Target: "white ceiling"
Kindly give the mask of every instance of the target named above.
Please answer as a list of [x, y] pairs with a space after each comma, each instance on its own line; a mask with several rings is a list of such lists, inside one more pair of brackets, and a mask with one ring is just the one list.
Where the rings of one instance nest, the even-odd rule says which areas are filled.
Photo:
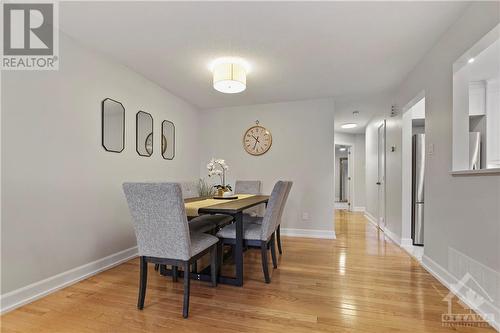
[[[363, 94], [386, 90], [397, 85], [468, 4], [462, 2], [220, 2], [62, 2], [60, 6], [60, 25], [63, 31], [83, 43], [108, 55], [202, 109], [219, 107], [357, 94]], [[249, 61], [253, 68], [247, 79], [247, 91], [236, 95], [228, 95], [217, 92], [211, 87], [211, 74], [207, 68], [209, 62], [218, 56], [240, 56]]]

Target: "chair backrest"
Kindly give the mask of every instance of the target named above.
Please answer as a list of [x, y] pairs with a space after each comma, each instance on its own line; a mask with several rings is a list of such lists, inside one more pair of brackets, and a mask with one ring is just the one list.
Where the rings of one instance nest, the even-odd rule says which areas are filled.
[[279, 216], [277, 220], [277, 224], [275, 226], [275, 230], [281, 223], [282, 215], [289, 195], [292, 187], [293, 183], [292, 181], [285, 181], [286, 185], [286, 188], [285, 192], [284, 197], [281, 204]]
[[123, 188], [129, 207], [132, 216], [132, 220], [137, 240], [139, 255], [182, 260], [188, 260], [191, 256], [191, 251], [190, 236], [181, 187], [179, 183], [124, 183]]
[[287, 187], [287, 184], [283, 181], [278, 181], [275, 185], [273, 189], [268, 202], [266, 211], [262, 220], [261, 240], [268, 240], [275, 230], [275, 226], [277, 226], [277, 220], [278, 220], [281, 208], [281, 204], [284, 198]]
[[261, 192], [261, 181], [245, 181], [237, 180], [235, 183], [234, 193], [239, 194], [260, 194]]
[[199, 190], [198, 185], [196, 182], [192, 181], [185, 181], [187, 182], [182, 182], [180, 183], [182, 190], [183, 197], [184, 199], [189, 198], [199, 197]]
[[[247, 181], [237, 180], [235, 183], [234, 194], [254, 194], [256, 195], [261, 194], [261, 181], [255, 180], [251, 180]], [[258, 216], [262, 216], [265, 209], [264, 204], [246, 209], [244, 213]]]

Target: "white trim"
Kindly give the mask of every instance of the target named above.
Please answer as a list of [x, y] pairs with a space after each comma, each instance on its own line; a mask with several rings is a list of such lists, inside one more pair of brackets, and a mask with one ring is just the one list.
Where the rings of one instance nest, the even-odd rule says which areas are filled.
[[[354, 176], [354, 166], [356, 162], [354, 157], [356, 148], [355, 146], [355, 142], [347, 142], [337, 139], [334, 131], [334, 160], [336, 159], [335, 152], [336, 145], [341, 145], [349, 147], [348, 156], [348, 176], [350, 177], [349, 184], [349, 195], [348, 202], [352, 204], [355, 202], [355, 192], [354, 194], [355, 182], [356, 180]], [[335, 168], [335, 162], [334, 165], [334, 174], [337, 170]], [[348, 206], [348, 210], [350, 211], [352, 206]], [[334, 182], [334, 190], [336, 185]]]
[[372, 215], [369, 212], [365, 211], [364, 216], [367, 220], [375, 226], [375, 227], [380, 228], [389, 239], [396, 244], [396, 245], [401, 246], [401, 238], [394, 233], [385, 226], [379, 226], [377, 223], [377, 219]]
[[413, 246], [413, 243], [411, 238], [402, 238], [401, 241], [401, 246], [405, 247], [406, 246]]
[[334, 209], [348, 210], [349, 208], [349, 206], [348, 202], [335, 202], [334, 205]]
[[31, 302], [73, 284], [111, 268], [138, 256], [137, 247], [133, 247], [97, 260], [45, 279], [15, 290], [7, 293], [0, 296], [0, 313], [3, 314], [14, 309]]
[[422, 246], [414, 246], [411, 238], [402, 238], [401, 241], [401, 248], [402, 248], [409, 254], [419, 262], [421, 263], [422, 262], [422, 258], [424, 251], [424, 247]]
[[281, 228], [281, 235], [292, 237], [318, 238], [327, 239], [336, 239], [335, 231], [331, 230], [315, 230], [305, 229], [285, 228]]
[[364, 217], [371, 223], [376, 227], [378, 228], [379, 227], [377, 223], [377, 219], [367, 211], [364, 212]]
[[353, 210], [355, 212], [362, 212], [364, 213], [366, 209], [364, 208], [366, 207], [353, 207], [352, 211]]
[[[452, 284], [457, 284], [459, 280], [458, 280], [445, 269], [437, 263], [430, 258], [424, 254], [422, 258], [422, 267], [428, 271], [432, 275], [441, 283], [445, 286], [450, 290], [452, 289]], [[471, 309], [483, 317], [488, 318], [486, 314], [492, 313], [495, 314], [494, 321], [489, 321], [489, 324], [495, 329], [500, 332], [500, 315], [497, 309], [486, 300], [481, 306], [477, 307], [469, 302], [463, 290], [468, 288], [461, 288], [456, 295], [459, 299]]]
[[491, 169], [487, 169], [467, 170], [458, 170], [452, 171], [448, 172], [452, 175], [472, 175], [470, 176], [477, 175], [496, 175], [500, 174], [500, 168], [489, 168]]
[[382, 230], [387, 237], [394, 243], [399, 246], [401, 246], [401, 238], [390, 230], [385, 226], [386, 227], [382, 227]]

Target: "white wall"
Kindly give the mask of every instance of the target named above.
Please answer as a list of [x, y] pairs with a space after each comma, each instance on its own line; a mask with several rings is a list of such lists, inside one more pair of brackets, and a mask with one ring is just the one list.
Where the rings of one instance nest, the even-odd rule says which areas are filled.
[[[365, 194], [366, 190], [365, 173], [365, 134], [352, 134], [339, 132], [335, 132], [335, 144], [351, 145], [351, 166], [349, 166], [351, 174], [352, 192], [352, 210], [364, 210], [366, 203]], [[336, 174], [338, 174], [338, 170], [336, 169]]]
[[[378, 180], [378, 128], [384, 118], [388, 117], [391, 109], [391, 96], [390, 92], [385, 92], [378, 95], [368, 96], [359, 96], [360, 104], [364, 105], [366, 110], [368, 110], [375, 115], [367, 125], [365, 131], [365, 200], [366, 214], [377, 220], [378, 215], [378, 187], [376, 184]], [[398, 200], [398, 195], [389, 192], [387, 195], [387, 200]], [[387, 154], [389, 160], [393, 155]], [[390, 142], [386, 139], [386, 145]]]
[[[195, 108], [139, 75], [80, 46], [61, 33], [60, 42], [60, 71], [3, 71], [2, 76], [2, 255], [2, 294], [135, 246], [136, 242], [121, 185], [124, 181], [157, 181], [195, 179], [199, 176], [199, 161], [198, 112]], [[106, 152], [101, 146], [101, 101], [107, 97], [121, 101], [126, 109], [126, 138], [125, 149], [121, 154]], [[154, 117], [155, 144], [153, 156], [149, 158], [138, 156], [135, 149], [135, 115], [138, 110], [149, 112]], [[172, 162], [161, 159], [159, 144], [160, 126], [163, 119], [174, 121], [176, 128], [176, 156]]]
[[[333, 236], [334, 170], [334, 103], [332, 99], [313, 100], [246, 106], [201, 111], [201, 157], [200, 171], [202, 176], [207, 175], [206, 164], [211, 157], [224, 158], [229, 165], [228, 182], [233, 185], [236, 179], [260, 179], [263, 183], [263, 193], [270, 193], [275, 182], [281, 179], [291, 179], [294, 183], [284, 215], [282, 227], [287, 228], [326, 231]], [[272, 134], [273, 142], [269, 151], [261, 156], [252, 156], [245, 152], [242, 146], [242, 138], [245, 131], [254, 124], [257, 119], [261, 125], [269, 129]], [[302, 220], [302, 213], [310, 214], [308, 220]]]
[[[500, 305], [500, 176], [452, 176], [450, 172], [452, 164], [452, 110], [453, 104], [452, 65], [462, 54], [484, 35], [500, 22], [500, 4], [496, 2], [472, 3], [460, 18], [441, 38], [403, 82], [395, 96], [396, 102], [400, 105], [405, 105], [421, 92], [425, 90], [426, 104], [426, 133], [427, 149], [425, 191], [425, 251], [423, 263], [438, 273], [446, 284], [461, 278], [466, 271], [472, 274], [493, 299], [497, 309], [488, 308], [486, 303], [482, 306], [485, 311], [498, 311]], [[435, 147], [432, 155], [429, 149], [430, 144]], [[500, 313], [496, 312], [498, 329]], [[393, 232], [400, 232], [399, 227], [394, 227]]]

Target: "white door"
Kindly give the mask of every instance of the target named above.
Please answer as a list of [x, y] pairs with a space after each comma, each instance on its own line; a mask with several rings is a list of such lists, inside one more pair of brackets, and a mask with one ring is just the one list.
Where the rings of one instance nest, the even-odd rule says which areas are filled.
[[385, 226], [385, 163], [386, 159], [385, 140], [385, 119], [384, 122], [379, 126], [378, 131], [378, 179], [377, 183], [378, 191], [378, 226], [381, 228]]

